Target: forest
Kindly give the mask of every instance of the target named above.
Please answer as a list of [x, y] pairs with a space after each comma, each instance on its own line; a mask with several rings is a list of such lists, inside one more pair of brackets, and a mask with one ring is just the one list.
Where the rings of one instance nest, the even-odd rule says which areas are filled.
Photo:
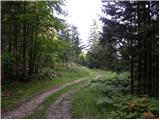
[[50, 1], [1, 1], [1, 118], [6, 119], [18, 118], [37, 119], [73, 119], [141, 119], [159, 119], [159, 1], [111, 1], [101, 0], [102, 8], [101, 7], [102, 15], [99, 15], [99, 20], [102, 24], [102, 29], [98, 30], [98, 22], [94, 19], [90, 27], [90, 31], [88, 35], [88, 44], [84, 45], [78, 28], [75, 24], [70, 24], [64, 19], [69, 13], [63, 9], [68, 0], [54, 0]]

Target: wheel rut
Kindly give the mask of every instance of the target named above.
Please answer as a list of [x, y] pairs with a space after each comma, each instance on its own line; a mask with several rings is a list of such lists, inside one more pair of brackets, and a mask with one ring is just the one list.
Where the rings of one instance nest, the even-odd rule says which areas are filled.
[[[56, 92], [62, 89], [71, 85], [79, 83], [79, 82], [88, 79], [86, 78], [82, 78], [78, 79], [68, 83], [56, 86], [55, 86], [51, 89], [46, 92], [43, 93], [35, 97], [27, 102], [26, 102], [19, 106], [14, 108], [14, 109], [7, 111], [3, 112], [2, 110], [1, 117], [4, 118], [13, 119], [17, 118], [15, 119], [25, 118], [23, 117], [27, 116], [32, 113], [33, 110], [44, 101], [47, 97]], [[69, 105], [69, 101], [68, 100], [68, 104], [66, 100], [64, 103], [63, 101], [64, 106], [65, 106]], [[66, 116], [64, 117], [68, 117], [70, 116]], [[65, 112], [64, 110], [63, 112]]]
[[47, 113], [47, 119], [71, 119], [71, 98], [73, 94], [73, 92], [69, 92], [67, 93], [66, 93], [59, 97], [51, 106], [48, 110]]

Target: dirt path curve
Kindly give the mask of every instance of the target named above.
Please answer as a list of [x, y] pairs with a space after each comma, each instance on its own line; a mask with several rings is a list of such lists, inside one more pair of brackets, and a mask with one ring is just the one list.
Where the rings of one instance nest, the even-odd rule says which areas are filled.
[[22, 105], [16, 108], [14, 108], [14, 109], [3, 113], [2, 111], [1, 116], [1, 118], [10, 118], [8, 119], [14, 118], [18, 119], [23, 118], [28, 115], [31, 114], [32, 111], [41, 103], [46, 99], [44, 98], [46, 98], [52, 94], [68, 86], [78, 83], [83, 80], [85, 80], [88, 78], [80, 78], [82, 79], [75, 80], [71, 82], [61, 85], [55, 86], [51, 89], [46, 92], [39, 95], [27, 102], [22, 104]]
[[69, 93], [65, 93], [56, 100], [47, 111], [47, 119], [71, 119], [71, 98], [73, 94], [73, 92], [67, 92]]

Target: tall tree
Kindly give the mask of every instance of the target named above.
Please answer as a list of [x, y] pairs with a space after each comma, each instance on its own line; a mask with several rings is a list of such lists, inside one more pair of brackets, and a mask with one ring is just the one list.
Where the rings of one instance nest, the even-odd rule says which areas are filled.
[[78, 31], [76, 26], [72, 25], [71, 28], [70, 33], [71, 31], [70, 35], [71, 33], [71, 38], [70, 36], [72, 47], [72, 51], [73, 61], [78, 62], [79, 60], [79, 56], [81, 52], [81, 48], [80, 44], [81, 44]]
[[[152, 1], [113, 1], [111, 2], [103, 1], [103, 10], [104, 14], [101, 18], [102, 24], [103, 22], [102, 32], [100, 33], [99, 46], [100, 47], [96, 60], [99, 61], [101, 60], [101, 64], [97, 64], [99, 68], [114, 70], [119, 71], [123, 70], [126, 71], [130, 71], [131, 75], [131, 90], [132, 94], [137, 93], [141, 94], [143, 93], [147, 93], [150, 95], [155, 95], [155, 90], [158, 94], [158, 88], [153, 81], [157, 84], [158, 75], [156, 71], [154, 71], [159, 69], [154, 65], [158, 65], [158, 62], [156, 62], [158, 59], [158, 52], [153, 53], [152, 51], [157, 51], [158, 49], [158, 44], [157, 44], [159, 36], [158, 35], [158, 27], [152, 27], [159, 24], [158, 19], [159, 14], [158, 11], [158, 6], [159, 6], [158, 2]], [[157, 58], [154, 60], [151, 58], [153, 57]], [[154, 34], [150, 34], [153, 32], [154, 30]], [[156, 45], [157, 47], [152, 47]], [[102, 52], [103, 54], [98, 54]], [[130, 67], [127, 65], [130, 64]], [[110, 16], [110, 18], [106, 16]]]
[[[2, 50], [2, 68], [6, 76], [6, 78], [8, 77], [15, 78], [12, 76], [19, 77], [19, 79], [28, 79], [28, 73], [30, 76], [34, 73], [38, 72], [38, 68], [39, 68], [41, 64], [43, 59], [38, 59], [43, 56], [42, 52], [44, 49], [43, 44], [45, 39], [47, 41], [55, 39], [56, 35], [56, 31], [63, 28], [62, 21], [58, 18], [54, 16], [53, 12], [57, 12], [59, 14], [63, 13], [62, 12], [61, 5], [64, 4], [60, 1], [38, 1], [34, 2], [30, 1], [2, 1], [2, 17], [3, 15], [2, 22], [2, 45], [3, 43]], [[55, 54], [53, 50], [52, 52], [54, 54]]]
[[98, 40], [99, 36], [98, 31], [98, 25], [95, 18], [94, 20], [93, 18], [93, 23], [91, 24], [90, 31], [88, 39], [89, 46], [88, 47], [89, 50], [88, 55], [88, 61], [89, 59], [88, 63], [91, 64], [88, 66], [92, 67], [96, 67], [96, 54], [98, 47]]

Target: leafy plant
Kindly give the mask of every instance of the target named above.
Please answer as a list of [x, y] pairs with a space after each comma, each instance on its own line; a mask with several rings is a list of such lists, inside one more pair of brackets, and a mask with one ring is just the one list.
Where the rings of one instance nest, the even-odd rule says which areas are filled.
[[116, 74], [118, 73], [110, 72], [106, 72], [105, 76], [100, 76], [96, 77], [85, 84], [85, 88], [89, 89], [84, 93], [88, 92], [90, 94], [95, 93], [100, 95], [102, 97], [97, 98], [95, 105], [97, 107], [98, 111], [98, 113], [96, 113], [96, 117], [101, 116], [100, 118], [120, 118], [118, 119], [124, 118], [128, 119], [143, 118], [156, 118], [158, 115], [158, 100], [145, 95], [140, 97], [141, 96], [134, 96], [126, 94], [129, 90], [129, 73], [127, 72]]
[[111, 105], [113, 105], [113, 100], [107, 97], [103, 97], [99, 99], [98, 99], [97, 103], [96, 103], [98, 107], [107, 107]]
[[145, 112], [143, 113], [144, 117], [144, 118], [149, 119], [154, 119], [156, 117], [152, 112], [148, 111], [149, 112]]

